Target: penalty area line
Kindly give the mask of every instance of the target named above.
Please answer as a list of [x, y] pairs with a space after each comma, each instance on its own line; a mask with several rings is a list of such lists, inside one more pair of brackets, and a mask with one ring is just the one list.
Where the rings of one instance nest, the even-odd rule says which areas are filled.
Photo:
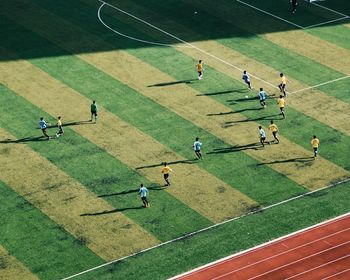
[[350, 78], [350, 76], [346, 76], [332, 80], [322, 83], [312, 86], [301, 89], [290, 93], [291, 94], [293, 94], [301, 92], [315, 88], [317, 88], [321, 86], [336, 82], [342, 80], [349, 78]]
[[141, 254], [157, 248], [163, 247], [164, 246], [196, 235], [200, 233], [205, 232], [209, 230], [233, 221], [249, 216], [262, 212], [271, 208], [291, 202], [324, 190], [332, 188], [350, 181], [350, 177], [337, 182], [328, 185], [319, 189], [305, 193], [271, 205], [264, 207], [240, 216], [236, 217], [230, 219], [213, 225], [181, 236], [176, 238], [156, 245], [134, 253], [129, 255], [100, 265], [86, 270], [70, 276], [61, 279], [66, 280], [74, 278], [79, 276], [99, 269], [107, 266]]

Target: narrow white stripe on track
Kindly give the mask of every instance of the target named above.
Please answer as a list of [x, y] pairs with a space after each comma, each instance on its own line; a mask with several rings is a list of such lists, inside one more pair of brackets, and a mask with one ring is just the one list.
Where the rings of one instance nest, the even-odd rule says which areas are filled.
[[349, 269], [344, 270], [332, 275], [325, 278], [322, 278], [322, 280], [330, 279], [337, 276], [347, 272], [350, 271], [350, 267]]

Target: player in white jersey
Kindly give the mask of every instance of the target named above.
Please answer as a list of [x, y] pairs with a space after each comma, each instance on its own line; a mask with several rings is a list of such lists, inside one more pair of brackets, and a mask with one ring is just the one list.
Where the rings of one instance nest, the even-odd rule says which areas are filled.
[[197, 157], [197, 159], [202, 159], [201, 149], [202, 143], [200, 142], [198, 137], [197, 136], [193, 145], [194, 150]]

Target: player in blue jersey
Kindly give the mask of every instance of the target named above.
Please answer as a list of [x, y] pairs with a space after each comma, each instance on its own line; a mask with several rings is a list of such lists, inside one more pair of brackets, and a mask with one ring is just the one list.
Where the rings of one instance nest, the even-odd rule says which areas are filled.
[[253, 89], [251, 86], [250, 78], [249, 75], [248, 76], [246, 69], [245, 71], [244, 69], [242, 78], [247, 85], [248, 85], [248, 89], [251, 90]]
[[202, 143], [200, 142], [198, 137], [197, 136], [193, 145], [194, 150], [197, 157], [197, 159], [202, 159], [201, 149]]
[[143, 203], [143, 207], [147, 208], [147, 207], [151, 206], [150, 205], [147, 198], [148, 191], [146, 187], [142, 184], [140, 186], [139, 192], [141, 199]]
[[266, 138], [266, 134], [263, 128], [261, 127], [263, 126], [259, 126], [259, 135], [260, 143], [261, 143], [263, 147], [265, 147], [264, 143], [266, 142], [269, 145], [271, 145], [270, 141], [267, 141]]
[[264, 88], [260, 88], [260, 90], [258, 94], [260, 103], [263, 108], [266, 108], [266, 101], [265, 103], [266, 98], [266, 94], [264, 90], [262, 89]]
[[43, 117], [41, 117], [39, 123], [40, 129], [41, 129], [44, 136], [49, 140], [52, 138], [46, 133], [46, 131], [47, 127], [48, 123], [47, 124]]

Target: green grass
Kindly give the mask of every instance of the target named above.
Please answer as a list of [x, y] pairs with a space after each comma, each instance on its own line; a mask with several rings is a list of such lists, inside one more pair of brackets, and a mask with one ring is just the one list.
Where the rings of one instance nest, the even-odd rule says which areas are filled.
[[71, 274], [79, 270], [84, 270], [90, 267], [103, 263], [103, 260], [96, 255], [83, 244], [81, 244], [61, 226], [57, 224], [27, 201], [11, 189], [0, 180], [0, 211], [1, 217], [0, 238], [0, 243], [7, 251], [21, 262], [41, 279], [59, 279]]
[[[125, 208], [140, 206], [141, 202], [136, 189], [142, 181], [150, 188], [150, 201], [158, 201], [148, 209], [146, 220], [143, 209], [131, 209], [122, 212], [127, 216], [162, 241], [169, 240], [185, 233], [209, 226], [211, 222], [172, 196], [167, 192], [159, 189], [157, 184], [150, 182], [106, 152], [70, 129], [65, 127], [65, 136], [56, 141], [44, 142], [26, 142], [32, 149], [45, 157], [59, 168], [78, 181], [82, 183], [85, 187], [104, 199], [121, 211]], [[1, 85], [0, 90], [0, 101], [7, 104], [8, 113], [0, 119], [0, 125], [19, 139], [35, 135], [41, 136], [41, 132], [33, 122], [41, 116], [48, 120], [53, 118], [49, 115]], [[25, 118], [17, 118], [23, 112], [27, 113]], [[54, 134], [49, 129], [48, 134]], [[101, 209], [102, 213], [107, 209]]]
[[348, 201], [349, 183], [331, 189], [325, 190], [313, 195], [278, 206], [253, 215], [242, 218], [199, 234], [164, 246], [114, 264], [76, 278], [78, 279], [165, 279], [226, 256], [246, 249], [312, 225], [333, 217], [346, 213], [350, 210], [350, 205]]

